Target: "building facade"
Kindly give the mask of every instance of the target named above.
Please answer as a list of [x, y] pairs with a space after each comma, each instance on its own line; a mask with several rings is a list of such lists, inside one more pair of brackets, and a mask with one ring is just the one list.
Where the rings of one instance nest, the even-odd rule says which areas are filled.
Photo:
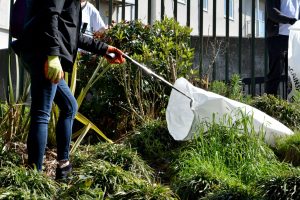
[[[7, 48], [8, 46], [9, 19], [10, 1], [8, 0], [0, 0], [0, 49]], [[162, 11], [161, 4], [161, 0], [151, 0], [150, 4], [145, 0], [139, 0], [138, 7], [138, 18], [145, 23], [148, 23], [148, 6], [151, 5], [151, 24], [156, 20], [160, 20]], [[239, 28], [239, 0], [229, 0], [229, 17], [230, 21], [229, 28], [229, 35], [232, 37], [237, 37]], [[212, 36], [213, 18], [213, 0], [203, 0], [203, 36]], [[226, 6], [226, 0], [217, 0], [216, 10], [216, 36], [225, 36]], [[264, 37], [265, 17], [265, 0], [256, 0], [255, 16], [256, 22], [256, 37]], [[243, 37], [247, 37], [251, 35], [251, 15], [252, 1], [247, 0], [243, 0], [242, 11], [242, 27]], [[190, 0], [190, 26], [192, 29], [192, 35], [199, 35], [199, 14], [200, 0]], [[108, 24], [109, 14], [109, 0], [90, 0], [98, 9], [105, 23]], [[182, 25], [186, 25], [187, 21], [187, 0], [178, 0], [177, 10], [177, 20]], [[117, 22], [121, 21], [122, 17], [122, 0], [113, 0], [112, 19]], [[125, 13], [125, 20], [133, 20], [135, 17], [135, 0], [125, 0], [126, 4]], [[164, 14], [168, 17], [174, 17], [174, 0], [164, 0]]]
[[[213, 18], [213, 0], [203, 0], [203, 36], [212, 36]], [[256, 37], [264, 37], [265, 33], [265, 0], [256, 0], [255, 17], [256, 21], [255, 25], [256, 33]], [[233, 37], [238, 36], [239, 24], [239, 0], [229, 0], [229, 15], [230, 23], [229, 27], [230, 31], [230, 36]], [[251, 35], [252, 1], [246, 0], [242, 0], [242, 27], [243, 37], [248, 37]], [[216, 28], [217, 26], [216, 35], [219, 36], [225, 36], [226, 8], [226, 0], [217, 0], [216, 11]], [[191, 35], [199, 35], [199, 16], [200, 0], [190, 0], [190, 26], [193, 30]], [[182, 25], [186, 25], [187, 19], [187, 0], [178, 0], [177, 10], [177, 20]], [[161, 0], [151, 0], [151, 22], [161, 19], [162, 8], [161, 7]], [[138, 18], [142, 20], [144, 23], [148, 23], [148, 9], [149, 3], [145, 0], [139, 0], [138, 9]], [[97, 5], [103, 18], [106, 23], [108, 22], [108, 17], [109, 9], [107, 0], [93, 0], [93, 4]], [[115, 0], [113, 6], [113, 13], [112, 20], [119, 22], [122, 18], [122, 0]], [[135, 17], [135, 13], [134, 0], [126, 0], [125, 20], [133, 20]], [[168, 17], [174, 17], [174, 0], [164, 0], [164, 14]]]

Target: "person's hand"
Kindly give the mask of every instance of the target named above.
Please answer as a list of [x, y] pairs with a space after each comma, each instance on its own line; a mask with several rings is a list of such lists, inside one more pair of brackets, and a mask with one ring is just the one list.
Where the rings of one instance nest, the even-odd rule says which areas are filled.
[[58, 56], [48, 56], [48, 58], [45, 63], [44, 69], [45, 75], [45, 77], [51, 81], [51, 82], [56, 84], [57, 83], [64, 77], [64, 72], [63, 72], [61, 64]]
[[296, 18], [292, 18], [291, 20], [290, 18], [289, 24], [293, 25], [297, 20]]
[[[107, 49], [105, 57], [110, 64], [121, 64], [125, 62], [125, 58], [123, 56], [123, 52], [117, 48], [112, 46], [108, 46], [108, 49]], [[114, 57], [108, 56], [108, 54], [112, 54], [111, 53], [115, 55]]]

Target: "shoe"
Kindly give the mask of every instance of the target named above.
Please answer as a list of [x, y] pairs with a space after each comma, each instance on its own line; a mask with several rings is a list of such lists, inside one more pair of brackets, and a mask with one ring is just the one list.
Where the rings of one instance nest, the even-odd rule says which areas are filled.
[[61, 168], [57, 165], [56, 172], [56, 176], [55, 180], [66, 180], [69, 175], [71, 174], [72, 170], [72, 166], [70, 163], [68, 166]]

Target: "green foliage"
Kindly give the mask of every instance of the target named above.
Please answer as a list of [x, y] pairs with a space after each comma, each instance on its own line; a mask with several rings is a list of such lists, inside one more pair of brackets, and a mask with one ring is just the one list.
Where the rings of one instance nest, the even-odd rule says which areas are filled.
[[62, 189], [59, 191], [58, 195], [58, 199], [71, 200], [93, 200], [95, 199], [100, 200], [104, 200], [104, 196], [105, 194], [102, 189], [97, 187], [93, 188], [90, 188], [91, 183], [90, 179], [87, 178], [83, 176], [77, 176], [78, 179], [71, 184], [73, 185], [63, 185]]
[[257, 192], [252, 190], [248, 187], [246, 187], [242, 185], [235, 185], [237, 186], [231, 185], [233, 186], [225, 186], [216, 191], [215, 190], [212, 194], [206, 195], [208, 196], [202, 199], [205, 200], [229, 200], [227, 199], [236, 200], [262, 200], [262, 198]]
[[266, 179], [259, 182], [259, 188], [262, 192], [261, 196], [265, 197], [266, 200], [275, 200], [273, 199], [279, 200], [296, 199], [300, 199], [300, 176], [299, 171], [297, 174], [287, 175], [284, 174], [280, 176], [269, 178], [271, 179]]
[[73, 165], [76, 167], [83, 167], [84, 162], [98, 160], [100, 159], [111, 163], [118, 166], [127, 171], [134, 172], [136, 177], [140, 177], [149, 180], [153, 180], [153, 170], [138, 156], [136, 152], [129, 147], [122, 144], [106, 144], [101, 143], [94, 146], [82, 146], [79, 151], [75, 153], [75, 154], [72, 158]]
[[160, 199], [177, 199], [173, 193], [168, 187], [162, 186], [159, 184], [154, 184], [138, 177], [133, 172], [127, 171], [118, 166], [114, 165], [102, 160], [98, 160], [91, 162], [86, 162], [82, 168], [77, 171], [77, 175], [72, 179], [78, 184], [83, 184], [93, 189], [100, 187], [106, 194], [109, 199]]
[[299, 105], [294, 104], [290, 103], [285, 100], [277, 98], [271, 95], [265, 95], [261, 96], [255, 97], [251, 103], [252, 106], [266, 113], [279, 121], [288, 127], [292, 129], [299, 129], [300, 127], [300, 122], [299, 124], [300, 116], [300, 112]]
[[213, 81], [210, 86], [209, 90], [212, 92], [219, 94], [223, 96], [226, 96], [227, 94], [227, 87], [225, 83], [226, 82], [220, 81]]
[[174, 172], [172, 182], [172, 186], [179, 196], [184, 198], [187, 193], [189, 195], [187, 199], [193, 199], [193, 197], [204, 197], [209, 193], [217, 191], [225, 187], [235, 187], [239, 185], [242, 187], [249, 187], [257, 181], [264, 177], [277, 176], [283, 173], [289, 173], [290, 169], [288, 165], [277, 161], [276, 157], [273, 152], [264, 142], [261, 136], [251, 128], [252, 121], [250, 117], [245, 116], [240, 120], [232, 123], [230, 117], [225, 118], [223, 123], [217, 124], [216, 123], [205, 125], [208, 130], [200, 129], [199, 136], [189, 144], [180, 150], [179, 158], [172, 166]]
[[168, 131], [166, 121], [154, 120], [150, 120], [138, 128], [131, 137], [128, 138], [127, 142], [141, 154], [143, 158], [154, 161], [159, 160], [170, 158], [172, 150], [176, 149], [180, 144], [173, 139], [170, 135]]
[[17, 165], [21, 164], [22, 159], [21, 159], [20, 155], [17, 154], [14, 149], [10, 148], [7, 142], [6, 144], [5, 141], [0, 136], [0, 168], [6, 166], [10, 166], [12, 164], [17, 164]]
[[[170, 88], [142, 71], [137, 67], [128, 61], [121, 67], [112, 67], [100, 81], [91, 91], [91, 100], [89, 104], [83, 105], [83, 113], [89, 115], [99, 123], [106, 126], [110, 134], [125, 133], [130, 130], [149, 119], [164, 118], [164, 110], [167, 105]], [[140, 21], [123, 22], [115, 24], [103, 35], [95, 36], [97, 38], [121, 49], [134, 59], [144, 64], [156, 73], [172, 83], [176, 80], [177, 76], [184, 76], [188, 74], [192, 65], [193, 51], [189, 46], [191, 28], [181, 26], [175, 20], [166, 18], [165, 20], [155, 22], [153, 26], [145, 25]], [[87, 65], [87, 67], [82, 66], [81, 69], [87, 69], [94, 64], [89, 62], [92, 57], [81, 63]], [[87, 77], [88, 70], [79, 73]], [[79, 77], [84, 83], [84, 78]]]
[[276, 153], [280, 159], [286, 162], [288, 162], [295, 166], [299, 166], [300, 164], [300, 133], [298, 132], [294, 132], [296, 133], [290, 136], [286, 136], [281, 138], [278, 138], [276, 141], [275, 149], [274, 149]]
[[58, 184], [42, 174], [34, 170], [29, 170], [24, 168], [11, 165], [12, 166], [1, 167], [0, 172], [0, 195], [1, 199], [28, 199], [26, 200], [33, 199], [53, 199], [56, 193], [58, 188]]
[[230, 82], [227, 86], [225, 82], [221, 81], [213, 81], [210, 85], [209, 90], [213, 92], [229, 98], [235, 100], [239, 101], [243, 101], [243, 97], [244, 97], [242, 89], [242, 83], [239, 75], [237, 74], [233, 74], [231, 78]]

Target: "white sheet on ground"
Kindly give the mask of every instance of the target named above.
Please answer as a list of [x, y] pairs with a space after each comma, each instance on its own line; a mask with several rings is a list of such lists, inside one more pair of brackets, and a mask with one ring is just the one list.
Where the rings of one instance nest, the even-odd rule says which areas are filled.
[[[188, 140], [194, 137], [197, 132], [196, 130], [201, 122], [212, 122], [214, 114], [215, 116], [215, 122], [217, 123], [224, 119], [224, 114], [230, 115], [233, 121], [233, 122], [242, 117], [242, 115], [248, 115], [253, 116], [253, 125], [256, 132], [263, 130], [265, 131], [265, 140], [268, 144], [273, 145], [275, 137], [277, 137], [294, 134], [291, 130], [281, 123], [263, 112], [253, 107], [211, 92], [206, 91], [200, 88], [195, 87], [184, 78], [178, 78], [173, 86], [182, 91], [193, 99], [191, 104], [191, 100], [181, 94], [173, 89], [167, 106], [166, 115], [169, 132], [175, 140]], [[236, 114], [241, 112], [244, 114]]]

